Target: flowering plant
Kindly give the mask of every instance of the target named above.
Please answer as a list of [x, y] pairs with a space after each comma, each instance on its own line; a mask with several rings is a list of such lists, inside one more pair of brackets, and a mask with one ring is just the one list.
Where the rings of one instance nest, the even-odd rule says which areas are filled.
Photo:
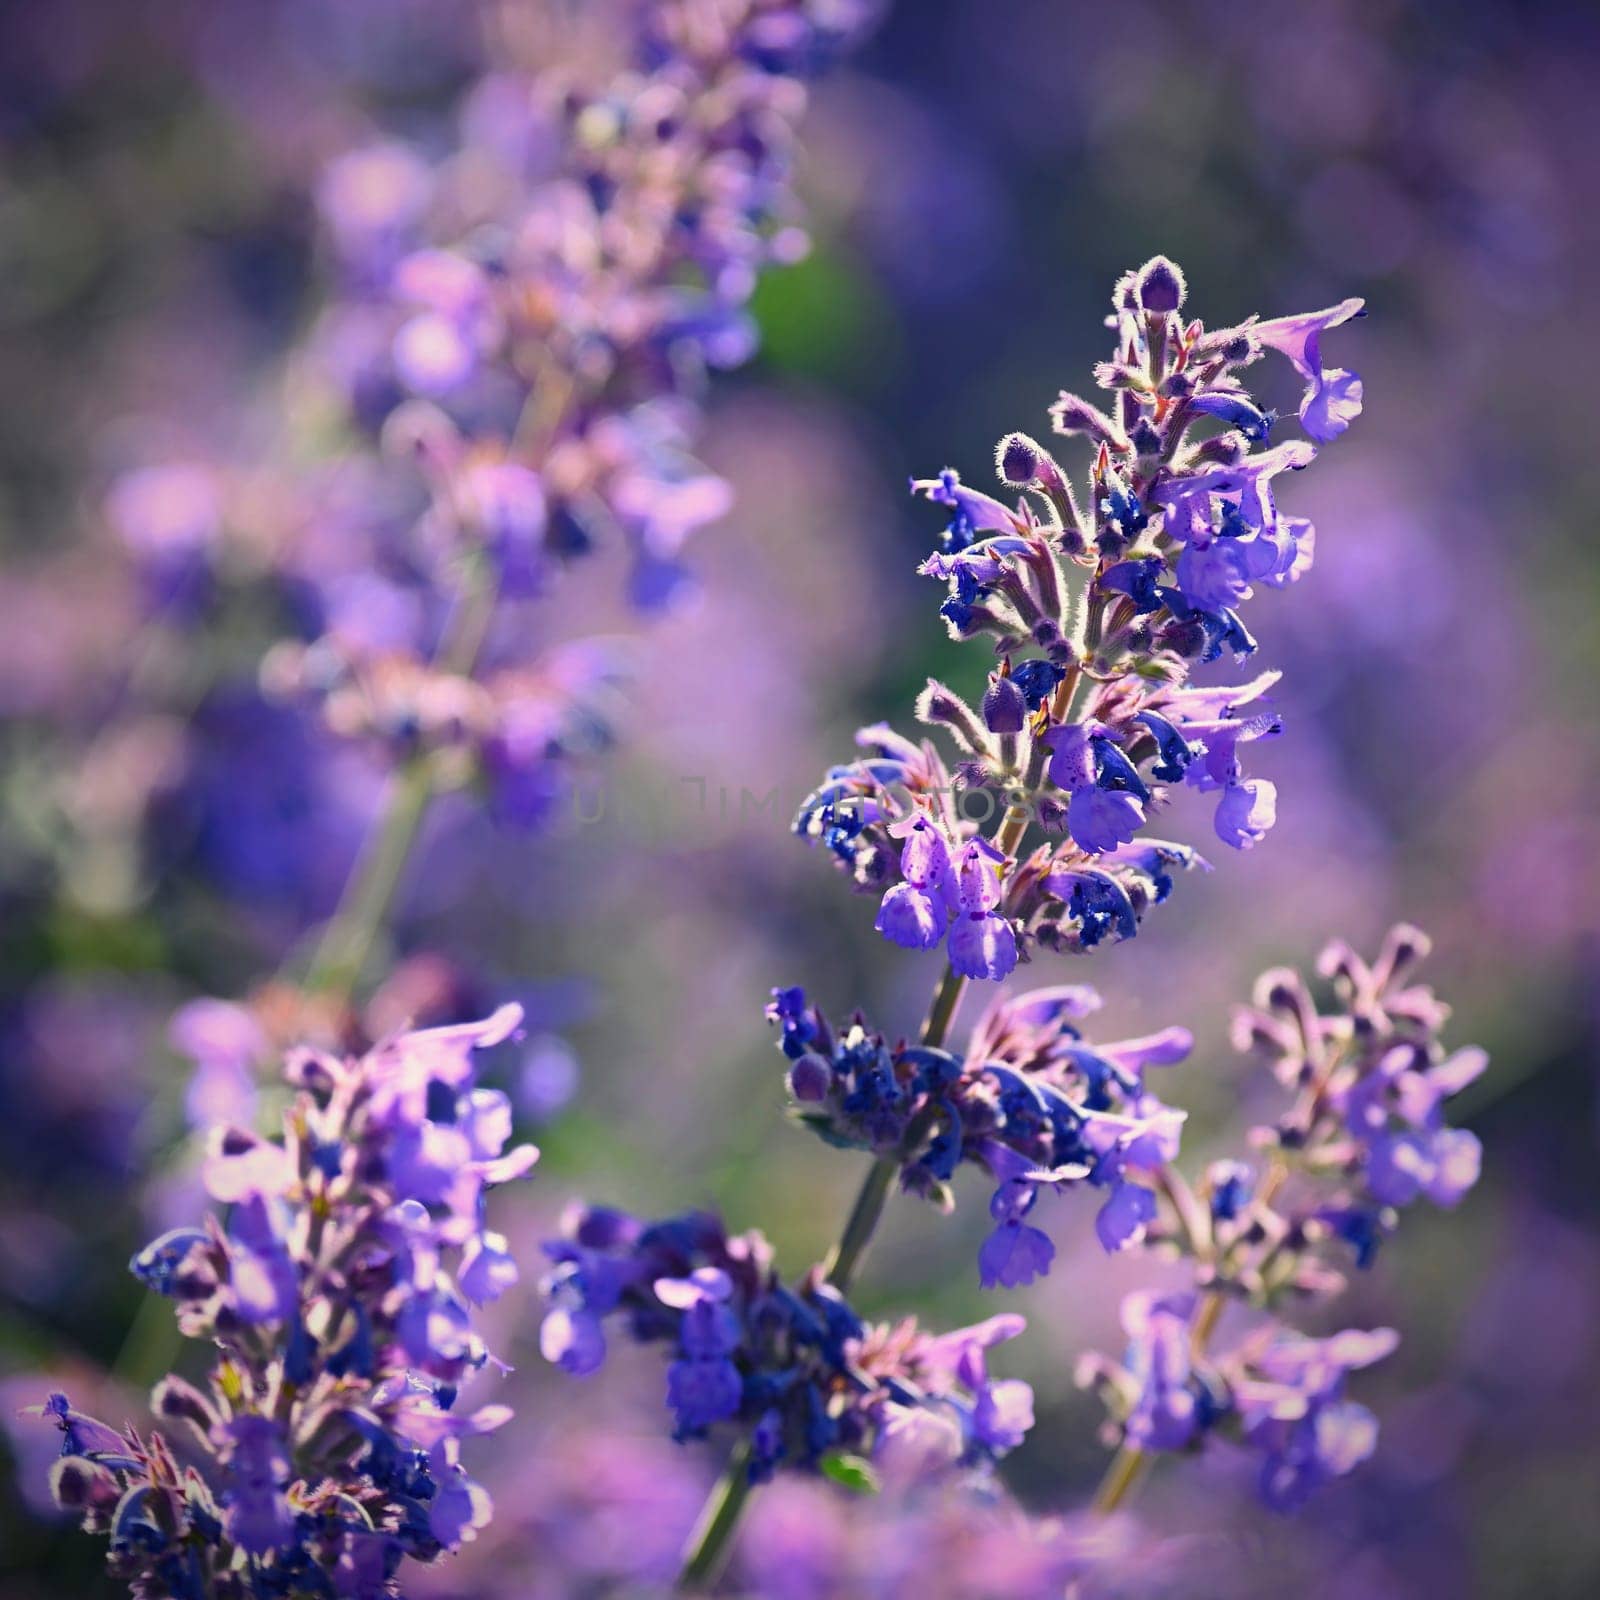
[[[1114, 1457], [1093, 1510], [1120, 1508], [1155, 1455], [1239, 1446], [1257, 1453], [1263, 1497], [1285, 1510], [1371, 1454], [1377, 1422], [1346, 1389], [1397, 1342], [1391, 1329], [1306, 1336], [1286, 1314], [1367, 1264], [1412, 1201], [1454, 1205], [1478, 1177], [1477, 1140], [1444, 1122], [1444, 1103], [1486, 1064], [1440, 1043], [1446, 1009], [1411, 978], [1427, 941], [1398, 927], [1371, 964], [1337, 944], [1317, 964], [1336, 1000], [1325, 1012], [1295, 974], [1268, 972], [1239, 1018], [1238, 1042], [1266, 1056], [1293, 1103], [1240, 1160], [1213, 1160], [1194, 1185], [1177, 1168], [1185, 1118], [1156, 1085], [1196, 1044], [1183, 1027], [1110, 1043], [1087, 1037], [1098, 996], [1082, 983], [994, 995], [957, 1046], [956, 1018], [968, 988], [1130, 937], [1204, 856], [1146, 829], [1187, 790], [1212, 798], [1211, 834], [1239, 851], [1266, 840], [1278, 807], [1254, 747], [1282, 732], [1271, 671], [1217, 684], [1204, 669], [1257, 653], [1241, 608], [1311, 571], [1315, 530], [1276, 498], [1361, 413], [1362, 380], [1323, 361], [1323, 337], [1361, 313], [1361, 304], [1213, 329], [1187, 316], [1184, 275], [1160, 256], [1116, 283], [1101, 405], [1065, 391], [1049, 412], [1055, 434], [1089, 447], [1083, 473], [1022, 432], [998, 443], [999, 497], [946, 470], [911, 484], [945, 519], [922, 573], [947, 586], [940, 614], [954, 640], [988, 642], [981, 695], [929, 681], [915, 713], [945, 744], [874, 725], [803, 803], [794, 824], [875, 900], [874, 929], [897, 948], [943, 951], [946, 965], [916, 1039], [889, 1039], [859, 1013], [835, 1023], [798, 987], [774, 988], [770, 1008], [797, 1122], [872, 1161], [833, 1252], [800, 1275], [780, 1272], [765, 1238], [696, 1211], [658, 1221], [579, 1204], [547, 1243], [541, 1354], [574, 1378], [598, 1373], [618, 1335], [662, 1351], [673, 1437], [726, 1441], [730, 1460], [684, 1556], [683, 1587], [715, 1583], [752, 1490], [786, 1469], [867, 1491], [889, 1481], [993, 1493], [993, 1468], [1033, 1426], [1032, 1389], [989, 1371], [993, 1352], [1025, 1331], [1013, 1312], [947, 1333], [861, 1317], [849, 1297], [891, 1191], [952, 1207], [963, 1168], [983, 1173], [992, 1223], [976, 1262], [985, 1289], [1018, 1290], [1051, 1270], [1053, 1197], [1092, 1190], [1100, 1245], [1182, 1257], [1188, 1286], [1127, 1299], [1124, 1354], [1083, 1358], [1079, 1376], [1103, 1396]], [[643, 6], [638, 60], [603, 90], [487, 81], [472, 102], [476, 212], [401, 148], [368, 149], [337, 164], [322, 191], [344, 295], [313, 341], [312, 362], [337, 378], [363, 484], [337, 555], [307, 542], [284, 565], [308, 626], [269, 654], [264, 680], [393, 764], [390, 800], [306, 980], [351, 1048], [294, 1048], [283, 1063], [293, 1095], [274, 1138], [231, 1122], [211, 1132], [203, 1178], [222, 1215], [164, 1234], [134, 1257], [133, 1270], [216, 1355], [203, 1387], [169, 1375], [153, 1407], [182, 1437], [109, 1428], [53, 1393], [36, 1410], [64, 1439], [52, 1487], [109, 1545], [110, 1570], [147, 1596], [398, 1595], [403, 1561], [430, 1562], [483, 1530], [492, 1504], [463, 1461], [466, 1443], [511, 1421], [509, 1406], [457, 1404], [491, 1356], [473, 1315], [520, 1280], [486, 1197], [537, 1159], [474, 1060], [520, 1027], [515, 1005], [474, 1024], [369, 1036], [342, 1008], [364, 975], [432, 794], [446, 782], [475, 786], [502, 820], [542, 821], [569, 756], [605, 738], [594, 700], [611, 678], [600, 653], [533, 647], [516, 610], [598, 540], [627, 548], [629, 598], [648, 610], [681, 589], [683, 542], [728, 496], [687, 454], [704, 370], [744, 360], [756, 271], [796, 250], [784, 178], [802, 81], [858, 21], [855, 9], [781, 0]], [[205, 486], [188, 475], [126, 482], [115, 502], [166, 601], [204, 590], [187, 561], [216, 517]], [[1294, 439], [1242, 377], [1267, 355], [1285, 356], [1303, 384]], [[251, 1019], [211, 1007], [182, 1021], [203, 1065], [235, 1060]], [[558, 158], [538, 184], [521, 183], [531, 147], [555, 129]]]
[[[958, 1168], [976, 1166], [995, 1185], [977, 1271], [985, 1288], [1017, 1288], [1048, 1272], [1056, 1246], [1033, 1219], [1045, 1193], [1098, 1191], [1094, 1231], [1106, 1251], [1162, 1246], [1193, 1260], [1194, 1289], [1126, 1302], [1127, 1357], [1084, 1359], [1081, 1377], [1104, 1394], [1120, 1448], [1095, 1503], [1102, 1512], [1121, 1506], [1151, 1451], [1191, 1450], [1227, 1430], [1261, 1453], [1264, 1496], [1284, 1508], [1370, 1454], [1376, 1421], [1345, 1393], [1346, 1378], [1393, 1348], [1392, 1329], [1310, 1340], [1273, 1320], [1283, 1299], [1335, 1290], [1339, 1249], [1366, 1266], [1399, 1207], [1420, 1195], [1453, 1205], [1478, 1176], [1477, 1140], [1443, 1124], [1441, 1102], [1484, 1067], [1480, 1051], [1446, 1056], [1437, 1036], [1447, 1010], [1407, 978], [1427, 943], [1414, 929], [1397, 928], [1372, 966], [1335, 944], [1319, 965], [1336, 982], [1340, 1010], [1322, 1016], [1292, 973], [1267, 973], [1238, 1026], [1297, 1094], [1282, 1122], [1255, 1135], [1268, 1166], [1215, 1162], [1196, 1192], [1176, 1172], [1184, 1114], [1159, 1099], [1148, 1076], [1187, 1057], [1195, 1041], [1181, 1026], [1127, 1042], [1091, 1044], [1079, 1026], [1100, 1004], [1089, 987], [1062, 984], [991, 1001], [958, 1052], [950, 1037], [967, 986], [1006, 979], [1022, 964], [1135, 936], [1145, 913], [1172, 896], [1179, 873], [1208, 865], [1191, 846], [1144, 834], [1181, 787], [1214, 796], [1213, 833], [1235, 850], [1261, 843], [1276, 819], [1276, 786], [1245, 769], [1247, 751], [1282, 728], [1270, 694], [1278, 673], [1220, 686], [1196, 680], [1199, 668], [1257, 652], [1238, 609], [1256, 590], [1294, 583], [1311, 568], [1315, 530], [1276, 502], [1279, 480], [1303, 468], [1361, 412], [1362, 380], [1322, 362], [1321, 335], [1361, 312], [1361, 304], [1212, 330], [1182, 314], [1188, 292], [1180, 269], [1159, 256], [1115, 285], [1113, 357], [1095, 370], [1109, 410], [1065, 391], [1050, 411], [1056, 433], [1090, 444], [1087, 493], [1035, 438], [1011, 433], [995, 452], [1006, 501], [970, 487], [950, 468], [911, 487], [949, 514], [939, 546], [920, 569], [949, 586], [941, 614], [957, 641], [987, 637], [998, 660], [978, 705], [931, 679], [915, 710], [954, 745], [954, 760], [881, 724], [861, 730], [859, 758], [831, 769], [795, 820], [878, 905], [875, 929], [898, 947], [946, 950], [946, 966], [917, 1039], [890, 1042], [859, 1014], [836, 1026], [797, 987], [774, 989], [771, 1005], [797, 1120], [832, 1144], [875, 1157], [834, 1251], [806, 1280], [811, 1298], [824, 1291], [847, 1364], [884, 1345], [842, 1303], [893, 1187], [951, 1206]], [[747, 1492], [781, 1461], [816, 1467], [816, 1438], [883, 1448], [859, 1423], [859, 1395], [819, 1389], [790, 1345], [771, 1364], [745, 1356], [721, 1264], [700, 1280], [593, 1248], [583, 1224], [555, 1245], [544, 1352], [573, 1373], [598, 1365], [601, 1314], [627, 1303], [636, 1338], [676, 1337], [667, 1391], [683, 1437], [740, 1418], [745, 1432], [685, 1560], [684, 1583], [704, 1583], [718, 1572]], [[1269, 442], [1279, 419], [1248, 392], [1239, 375], [1269, 351], [1284, 354], [1302, 379], [1301, 438]], [[1032, 1411], [1018, 1394], [999, 1433], [985, 1423], [982, 1389], [942, 1467], [971, 1471], [1020, 1441]], [[765, 1406], [775, 1363], [784, 1393], [801, 1387], [826, 1426], [801, 1436]], [[1207, 1346], [1226, 1303], [1250, 1307], [1254, 1326], [1216, 1359]], [[896, 1375], [923, 1404], [945, 1398], [913, 1367]], [[971, 1353], [976, 1330], [947, 1337]]]
[[183, 1424], [199, 1456], [184, 1467], [160, 1432], [144, 1438], [80, 1415], [60, 1393], [35, 1410], [61, 1428], [64, 1450], [51, 1479], [58, 1498], [109, 1539], [109, 1566], [139, 1593], [185, 1600], [270, 1593], [383, 1594], [404, 1557], [428, 1561], [472, 1538], [490, 1514], [490, 1499], [461, 1464], [461, 1442], [504, 1425], [511, 1409], [494, 1403], [468, 1413], [453, 1409], [462, 1382], [493, 1359], [472, 1327], [472, 1306], [496, 1299], [518, 1280], [505, 1237], [486, 1226], [486, 1190], [524, 1175], [538, 1157], [532, 1145], [510, 1147], [511, 1109], [503, 1092], [477, 1087], [473, 1052], [506, 1039], [521, 1021], [511, 1006], [482, 1023], [398, 1035], [354, 1060], [301, 1050], [284, 1064], [296, 1093], [276, 1141], [233, 1126], [214, 1130], [204, 1169], [206, 1188], [230, 1218], [165, 1233], [134, 1257], [131, 1270], [152, 1290], [172, 1300], [184, 1334], [217, 1347], [204, 1389], [172, 1374], [155, 1388], [152, 1410], [165, 1424]]

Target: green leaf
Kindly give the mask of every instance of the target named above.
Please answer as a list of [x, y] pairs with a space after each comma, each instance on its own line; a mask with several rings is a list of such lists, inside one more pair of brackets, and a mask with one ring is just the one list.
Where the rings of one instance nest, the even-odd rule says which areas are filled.
[[853, 1493], [862, 1494], [875, 1494], [881, 1487], [879, 1477], [869, 1462], [862, 1457], [842, 1452], [832, 1452], [821, 1458], [820, 1469], [825, 1476]]

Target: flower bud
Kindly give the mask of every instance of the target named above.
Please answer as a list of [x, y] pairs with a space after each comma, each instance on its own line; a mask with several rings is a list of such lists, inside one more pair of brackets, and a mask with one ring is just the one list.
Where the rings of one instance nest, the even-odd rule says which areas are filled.
[[824, 1101], [832, 1085], [832, 1067], [828, 1061], [815, 1052], [806, 1052], [791, 1065], [788, 1075], [788, 1084], [791, 1093], [798, 1102], [815, 1104]]
[[85, 1457], [68, 1455], [60, 1458], [51, 1466], [49, 1484], [52, 1496], [61, 1508], [71, 1511], [84, 1511], [114, 1505], [119, 1497], [120, 1491], [117, 1479], [109, 1469]]
[[981, 703], [981, 712], [985, 724], [991, 732], [999, 734], [1015, 734], [1021, 732], [1027, 715], [1027, 704], [1024, 694], [1009, 675], [991, 674], [988, 688]]
[[918, 698], [915, 709], [919, 720], [930, 725], [946, 727], [972, 753], [982, 753], [988, 743], [975, 713], [963, 698], [935, 679], [930, 679]]
[[186, 1420], [205, 1433], [219, 1421], [215, 1411], [204, 1395], [184, 1378], [174, 1374], [161, 1379], [152, 1391], [151, 1406], [156, 1415], [168, 1421]]
[[1003, 438], [997, 450], [997, 467], [1002, 480], [1012, 486], [1022, 487], [1032, 483], [1039, 474], [1041, 451], [1034, 441], [1020, 433], [1012, 433]]
[[1176, 312], [1183, 305], [1187, 291], [1183, 274], [1177, 266], [1164, 256], [1155, 256], [1140, 269], [1137, 287], [1139, 302], [1145, 311], [1160, 313]]

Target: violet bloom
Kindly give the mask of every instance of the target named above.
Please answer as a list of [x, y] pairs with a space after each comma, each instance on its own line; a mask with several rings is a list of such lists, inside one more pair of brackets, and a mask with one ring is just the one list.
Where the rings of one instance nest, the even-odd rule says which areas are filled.
[[1276, 787], [1269, 780], [1248, 778], [1243, 770], [1239, 747], [1281, 733], [1282, 722], [1263, 697], [1280, 676], [1273, 671], [1237, 688], [1174, 691], [1162, 700], [1161, 713], [1185, 741], [1194, 741], [1202, 756], [1185, 764], [1185, 781], [1202, 792], [1220, 792], [1213, 825], [1218, 838], [1236, 849], [1249, 849], [1263, 838], [1276, 822]]
[[990, 1212], [997, 1225], [980, 1248], [978, 1262], [981, 1287], [986, 1289], [1023, 1287], [1047, 1274], [1056, 1251], [1048, 1235], [1023, 1220], [1036, 1204], [1039, 1192], [1037, 1186], [1014, 1178], [1001, 1184], [990, 1201]]
[[1398, 1045], [1381, 1058], [1375, 1069], [1349, 1089], [1342, 1100], [1348, 1130], [1366, 1147], [1365, 1179], [1372, 1196], [1382, 1205], [1405, 1206], [1421, 1196], [1444, 1208], [1455, 1207], [1476, 1182], [1481, 1172], [1481, 1142], [1470, 1131], [1445, 1125], [1443, 1102], [1479, 1077], [1489, 1062], [1484, 1051], [1469, 1048], [1433, 1064], [1409, 1045]]
[[965, 977], [1000, 981], [1017, 966], [1016, 936], [1009, 922], [994, 910], [1002, 898], [997, 869], [1003, 858], [985, 841], [973, 840], [964, 847], [957, 870], [957, 892], [954, 923], [950, 931], [949, 958], [952, 970]]
[[1148, 1450], [1180, 1450], [1190, 1443], [1199, 1429], [1199, 1411], [1190, 1356], [1195, 1298], [1188, 1294], [1164, 1296], [1138, 1292], [1123, 1299], [1121, 1320], [1129, 1342], [1124, 1364], [1136, 1388], [1136, 1398], [1123, 1423], [1127, 1439]]
[[1107, 1253], [1117, 1253], [1128, 1249], [1142, 1241], [1148, 1226], [1158, 1213], [1155, 1197], [1151, 1191], [1136, 1183], [1118, 1183], [1096, 1216], [1095, 1227], [1097, 1237]]
[[815, 1269], [792, 1286], [777, 1276], [766, 1241], [756, 1232], [730, 1238], [715, 1217], [695, 1213], [646, 1225], [614, 1213], [578, 1211], [566, 1217], [563, 1237], [546, 1246], [556, 1266], [545, 1286], [555, 1313], [615, 1318], [638, 1342], [668, 1346], [667, 1399], [679, 1441], [699, 1438], [723, 1424], [738, 1422], [751, 1444], [750, 1480], [764, 1482], [781, 1466], [815, 1471], [837, 1452], [871, 1456], [889, 1435], [907, 1429], [954, 1440], [944, 1465], [983, 1468], [1015, 1445], [1031, 1422], [1031, 1393], [1026, 1386], [990, 1380], [982, 1354], [989, 1345], [1022, 1329], [1020, 1317], [934, 1338], [909, 1324], [870, 1328]]
[[453, 1439], [445, 1439], [433, 1448], [429, 1456], [429, 1471], [438, 1486], [428, 1508], [429, 1533], [447, 1550], [454, 1550], [476, 1538], [479, 1532], [489, 1524], [493, 1515], [493, 1501], [486, 1490], [468, 1476], [457, 1458], [458, 1447]]
[[1051, 752], [1048, 773], [1053, 784], [1069, 793], [1067, 824], [1075, 842], [1084, 850], [1097, 855], [1132, 841], [1145, 820], [1144, 803], [1149, 794], [1140, 781], [1124, 761], [1107, 764], [1107, 752], [1115, 749], [1105, 737], [1105, 725], [1091, 721], [1058, 727], [1046, 738]]
[[1364, 314], [1364, 300], [1353, 297], [1323, 311], [1256, 323], [1247, 330], [1252, 339], [1287, 356], [1308, 384], [1298, 414], [1309, 437], [1324, 443], [1343, 433], [1362, 410], [1363, 386], [1358, 375], [1341, 368], [1324, 369], [1320, 352], [1321, 333]]
[[290, 1478], [290, 1464], [282, 1429], [269, 1418], [243, 1414], [222, 1428], [224, 1443], [221, 1459], [228, 1472], [228, 1487], [224, 1493], [225, 1523], [229, 1538], [241, 1550], [255, 1557], [284, 1549], [291, 1541], [296, 1519], [284, 1493]]
[[[1021, 1380], [992, 1380], [988, 1374], [987, 1352], [995, 1345], [1019, 1336], [1027, 1328], [1025, 1318], [1015, 1314], [1000, 1314], [974, 1326], [930, 1340], [918, 1354], [926, 1387], [955, 1409], [962, 1424], [965, 1459], [994, 1460], [1020, 1445], [1034, 1421], [1032, 1386]], [[951, 1380], [966, 1392], [964, 1396], [952, 1386]]]
[[958, 895], [949, 848], [940, 829], [926, 817], [918, 814], [905, 825], [895, 824], [890, 831], [905, 834], [900, 861], [904, 881], [891, 887], [883, 897], [874, 927], [889, 940], [905, 948], [927, 949], [938, 945], [945, 935], [951, 908]]
[[1273, 1510], [1296, 1510], [1322, 1483], [1347, 1474], [1371, 1455], [1377, 1443], [1378, 1425], [1369, 1409], [1343, 1398], [1346, 1375], [1387, 1357], [1399, 1345], [1396, 1331], [1386, 1328], [1365, 1332], [1351, 1330], [1320, 1340], [1287, 1333], [1277, 1338], [1251, 1362], [1246, 1376], [1234, 1384], [1234, 1397], [1246, 1440], [1263, 1454], [1260, 1482], [1262, 1497]]
[[1268, 780], [1233, 778], [1224, 785], [1215, 816], [1215, 831], [1222, 841], [1239, 850], [1249, 849], [1264, 838], [1276, 821], [1276, 786]]
[[992, 497], [964, 486], [955, 470], [945, 467], [935, 479], [911, 480], [912, 491], [949, 510], [952, 514], [942, 537], [942, 547], [948, 554], [963, 550], [984, 534], [1016, 531], [1020, 523], [1016, 513]]
[[[493, 1360], [472, 1323], [470, 1301], [491, 1299], [517, 1280], [505, 1238], [485, 1226], [485, 1192], [524, 1173], [536, 1152], [514, 1146], [505, 1096], [477, 1086], [475, 1053], [516, 1033], [521, 1009], [510, 1005], [483, 1022], [395, 1035], [356, 1059], [299, 1050], [284, 1065], [295, 1096], [284, 1115], [281, 1142], [232, 1126], [215, 1131], [202, 1172], [213, 1198], [231, 1207], [227, 1224], [169, 1231], [135, 1255], [131, 1268], [146, 1285], [174, 1302], [181, 1330], [220, 1351], [204, 1389], [173, 1375], [159, 1383], [151, 1401], [161, 1423], [183, 1423], [199, 1445], [184, 1478], [159, 1430], [125, 1440], [63, 1412], [71, 1441], [119, 1480], [112, 1560], [144, 1593], [210, 1594], [247, 1559], [262, 1587], [356, 1593], [373, 1572], [388, 1582], [404, 1557], [428, 1561], [474, 1535], [489, 1515], [489, 1500], [460, 1467], [460, 1441], [502, 1425], [510, 1408], [457, 1406], [460, 1390]], [[354, 1524], [344, 1514], [352, 1503], [364, 1511]]]
[[729, 1355], [738, 1348], [742, 1330], [728, 1303], [734, 1288], [726, 1271], [713, 1267], [702, 1267], [683, 1278], [660, 1278], [653, 1287], [659, 1301], [683, 1313], [679, 1328], [680, 1359], [668, 1368], [668, 1403], [676, 1415], [680, 1433], [687, 1437], [697, 1436], [710, 1426], [737, 1414], [743, 1397], [743, 1378]]

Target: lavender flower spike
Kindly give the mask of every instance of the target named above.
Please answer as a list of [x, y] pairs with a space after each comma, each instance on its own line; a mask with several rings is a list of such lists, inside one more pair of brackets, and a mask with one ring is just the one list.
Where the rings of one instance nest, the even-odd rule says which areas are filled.
[[[1282, 727], [1263, 695], [1272, 674], [1232, 688], [1194, 687], [1193, 671], [1226, 655], [1243, 662], [1258, 648], [1239, 612], [1258, 590], [1282, 588], [1310, 570], [1315, 539], [1308, 520], [1280, 511], [1277, 487], [1347, 427], [1360, 410], [1360, 379], [1322, 365], [1320, 337], [1360, 312], [1358, 299], [1321, 312], [1216, 330], [1178, 315], [1189, 290], [1176, 265], [1159, 256], [1115, 285], [1113, 358], [1096, 369], [1109, 411], [1065, 393], [1051, 412], [1060, 433], [1089, 435], [1094, 451], [1082, 482], [1027, 434], [1008, 433], [995, 454], [1004, 500], [969, 487], [952, 468], [911, 487], [949, 513], [939, 544], [920, 569], [949, 585], [940, 613], [956, 640], [984, 637], [1001, 660], [976, 708], [945, 684], [929, 684], [916, 714], [959, 747], [949, 774], [930, 744], [908, 758], [836, 768], [798, 814], [796, 831], [828, 840], [837, 859], [880, 898], [877, 931], [908, 949], [946, 945], [955, 976], [996, 982], [1041, 950], [1079, 951], [1135, 933], [1142, 915], [1171, 891], [1174, 867], [1202, 864], [1182, 847], [1140, 841], [1179, 781], [1217, 795], [1213, 833], [1238, 851], [1260, 845], [1277, 822], [1277, 786], [1244, 768], [1246, 750]], [[1270, 442], [1277, 420], [1245, 391], [1239, 375], [1266, 347], [1283, 352], [1308, 380], [1300, 437]], [[945, 862], [974, 862], [974, 849], [988, 855], [998, 893], [983, 891], [976, 875], [952, 892]], [[947, 781], [1007, 821], [987, 841], [976, 838], [981, 804], [938, 793]], [[1121, 1200], [1131, 1238], [1141, 1200]], [[1030, 855], [1022, 849], [1034, 824], [1047, 841]], [[889, 746], [878, 730], [864, 730], [862, 740]], [[892, 840], [907, 840], [895, 871]]]
[[404, 1560], [429, 1561], [475, 1537], [491, 1516], [490, 1500], [461, 1464], [462, 1443], [510, 1420], [506, 1405], [460, 1406], [459, 1391], [493, 1360], [473, 1326], [472, 1307], [516, 1281], [504, 1238], [485, 1227], [486, 1191], [527, 1172], [538, 1152], [512, 1144], [506, 1096], [477, 1084], [477, 1053], [516, 1034], [522, 1013], [512, 1004], [480, 1023], [396, 1035], [353, 1060], [302, 1050], [284, 1064], [295, 1094], [278, 1141], [230, 1127], [215, 1131], [203, 1174], [213, 1198], [232, 1207], [229, 1219], [166, 1234], [135, 1256], [131, 1269], [149, 1288], [173, 1301], [181, 1331], [218, 1349], [204, 1388], [173, 1375], [156, 1386], [151, 1405], [161, 1425], [183, 1425], [190, 1466], [181, 1468], [161, 1431], [121, 1433], [73, 1411], [59, 1394], [37, 1410], [62, 1430], [64, 1463], [55, 1476], [58, 1499], [110, 1540], [107, 1566], [141, 1593], [190, 1600], [252, 1600], [261, 1594], [389, 1595]]
[[[1354, 1469], [1376, 1446], [1378, 1425], [1370, 1410], [1346, 1396], [1347, 1377], [1392, 1353], [1399, 1336], [1390, 1328], [1312, 1339], [1294, 1330], [1288, 1319], [1295, 1304], [1331, 1298], [1343, 1287], [1345, 1268], [1365, 1269], [1398, 1224], [1398, 1210], [1424, 1197], [1442, 1207], [1457, 1205], [1478, 1176], [1478, 1140], [1444, 1122], [1444, 1102], [1483, 1072], [1487, 1058], [1475, 1048], [1447, 1053], [1438, 1038], [1449, 1011], [1411, 975], [1429, 946], [1420, 931], [1401, 924], [1370, 964], [1338, 940], [1323, 950], [1317, 972], [1334, 985], [1334, 1007], [1322, 1011], [1299, 974], [1278, 968], [1261, 975], [1251, 1004], [1235, 1013], [1234, 1041], [1268, 1063], [1292, 1100], [1278, 1124], [1253, 1130], [1252, 1147], [1270, 1158], [1265, 1173], [1240, 1160], [1214, 1161], [1195, 1191], [1169, 1168], [1147, 1219], [1153, 1242], [1179, 1247], [1194, 1260], [1194, 1288], [1178, 1295], [1129, 1297], [1122, 1316], [1130, 1344], [1121, 1362], [1091, 1355], [1080, 1365], [1080, 1380], [1099, 1389], [1121, 1434], [1123, 1467], [1154, 1452], [1201, 1449], [1213, 1436], [1230, 1435], [1258, 1454], [1260, 1494], [1277, 1511], [1295, 1510], [1321, 1485]], [[1103, 1503], [1114, 1506], [1130, 1477], [1114, 1469]], [[1230, 1305], [1229, 1341], [1218, 1355], [1208, 1348]]]

